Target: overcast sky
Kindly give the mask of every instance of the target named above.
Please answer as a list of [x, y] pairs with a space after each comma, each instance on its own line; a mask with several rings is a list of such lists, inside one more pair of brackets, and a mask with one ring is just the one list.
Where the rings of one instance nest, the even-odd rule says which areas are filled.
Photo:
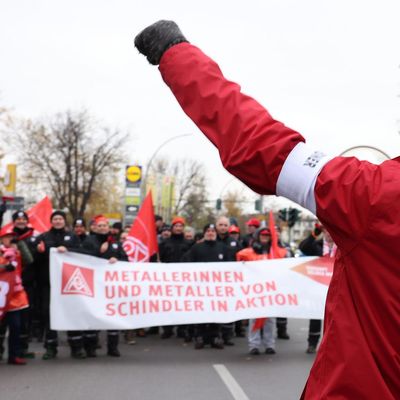
[[393, 157], [399, 155], [400, 83], [400, 2], [396, 0], [266, 0], [258, 1], [212, 0], [194, 1], [160, 0], [156, 1], [94, 0], [2, 0], [0, 10], [0, 82], [1, 104], [14, 108], [16, 115], [33, 118], [51, 115], [56, 112], [86, 108], [97, 118], [110, 125], [129, 130], [133, 138], [129, 151], [130, 161], [145, 164], [160, 144], [174, 136], [190, 133], [194, 136], [178, 139], [165, 146], [160, 154], [197, 159], [206, 163], [213, 199], [224, 186], [228, 190], [236, 186], [222, 168], [216, 151], [184, 114], [161, 79], [157, 68], [149, 65], [133, 46], [133, 37], [147, 25], [161, 19], [173, 19], [179, 24], [186, 37], [218, 62], [226, 77], [241, 84], [244, 92], [251, 95], [267, 107], [274, 117], [300, 132], [317, 148], [329, 153], [337, 154], [350, 147], [358, 145], [370, 145], [378, 147]]

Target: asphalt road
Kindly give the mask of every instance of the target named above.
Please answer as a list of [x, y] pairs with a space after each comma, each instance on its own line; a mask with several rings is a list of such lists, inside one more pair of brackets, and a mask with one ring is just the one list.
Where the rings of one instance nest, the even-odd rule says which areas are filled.
[[41, 343], [32, 342], [31, 349], [37, 353], [35, 360], [29, 360], [29, 366], [8, 366], [4, 361], [0, 362], [0, 400], [79, 400], [83, 399], [110, 400], [129, 400], [133, 399], [148, 400], [160, 399], [165, 400], [205, 400], [266, 400], [270, 399], [291, 400], [299, 398], [315, 356], [305, 354], [308, 320], [289, 320], [288, 332], [291, 336], [290, 340], [277, 340], [276, 355], [248, 356], [247, 338], [235, 338], [236, 345], [222, 350], [211, 349], [195, 350], [192, 344], [184, 345], [181, 339], [173, 338], [163, 340], [154, 335], [136, 339], [137, 344], [132, 346], [120, 344], [122, 358], [112, 358], [105, 355], [104, 337], [102, 349], [98, 350], [98, 357], [93, 359], [75, 360], [70, 358], [68, 347], [62, 339], [57, 359], [49, 361], [41, 361], [43, 351]]

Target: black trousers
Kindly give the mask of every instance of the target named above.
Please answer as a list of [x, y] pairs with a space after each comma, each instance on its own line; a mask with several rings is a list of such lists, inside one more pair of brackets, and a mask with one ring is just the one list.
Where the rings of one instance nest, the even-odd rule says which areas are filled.
[[0, 325], [0, 354], [2, 355], [5, 349], [4, 344], [7, 328], [7, 326], [9, 330], [8, 341], [8, 356], [9, 360], [13, 359], [21, 356], [20, 337], [21, 317], [21, 311], [20, 310], [14, 311], [7, 312], [2, 321]]
[[[94, 350], [97, 348], [98, 340], [98, 331], [92, 330], [88, 331], [84, 331], [83, 334], [83, 345], [86, 351], [87, 350]], [[107, 345], [109, 349], [116, 349], [119, 343], [119, 331], [117, 330], [108, 330], [107, 333]]]
[[[45, 335], [44, 346], [46, 348], [52, 348], [56, 349], [58, 346], [58, 332], [50, 329], [50, 287], [43, 287], [41, 291], [42, 303], [42, 313], [44, 324]], [[83, 348], [83, 337], [81, 331], [67, 331], [68, 342], [71, 348], [75, 350], [79, 350]]]
[[309, 322], [309, 326], [308, 343], [311, 346], [317, 346], [320, 338], [321, 337], [321, 333], [322, 321], [320, 320], [311, 319]]
[[196, 324], [195, 327], [195, 337], [197, 338], [201, 338], [203, 339], [205, 343], [211, 343], [213, 339], [222, 337], [222, 328], [221, 324], [209, 323], [205, 324]]

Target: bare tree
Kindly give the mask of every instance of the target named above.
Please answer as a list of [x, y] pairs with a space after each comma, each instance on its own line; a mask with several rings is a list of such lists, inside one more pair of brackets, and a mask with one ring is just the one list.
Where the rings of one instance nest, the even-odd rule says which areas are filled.
[[155, 160], [152, 164], [152, 169], [151, 174], [158, 176], [168, 176], [173, 177], [175, 184], [175, 195], [172, 209], [164, 216], [167, 219], [173, 215], [179, 215], [184, 216], [189, 223], [196, 226], [200, 226], [204, 222], [209, 222], [214, 216], [212, 208], [208, 207], [208, 194], [206, 186], [206, 177], [203, 164], [195, 160], [189, 159], [184, 159], [176, 160], [172, 162], [169, 159], [161, 158]]
[[113, 131], [109, 129], [100, 127], [92, 123], [87, 113], [83, 111], [78, 113], [66, 112], [62, 114], [58, 114], [49, 122], [37, 122], [25, 121], [17, 127], [13, 126], [13, 145], [21, 165], [26, 171], [26, 183], [31, 186], [40, 186], [52, 197], [53, 203], [57, 208], [68, 208], [74, 218], [83, 215], [93, 195], [96, 182], [102, 179], [108, 174], [115, 174], [120, 168], [123, 161], [123, 148], [128, 136], [117, 130]]

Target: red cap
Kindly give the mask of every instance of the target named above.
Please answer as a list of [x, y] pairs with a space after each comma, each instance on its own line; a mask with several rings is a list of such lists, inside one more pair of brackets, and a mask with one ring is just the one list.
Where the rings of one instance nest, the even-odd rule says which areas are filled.
[[0, 231], [0, 237], [3, 237], [9, 235], [16, 236], [17, 234], [13, 231], [13, 227], [9, 226], [10, 227], [4, 226]]
[[171, 227], [172, 226], [179, 223], [183, 225], [185, 225], [185, 221], [184, 218], [180, 217], [177, 217], [173, 218], [173, 219], [171, 223]]
[[259, 231], [259, 235], [271, 235], [271, 233], [270, 229], [266, 228], [264, 228]]
[[101, 215], [98, 215], [94, 217], [94, 220], [96, 224], [101, 223], [99, 222], [104, 222], [109, 223], [109, 221], [105, 216]]
[[256, 218], [252, 218], [246, 222], [246, 225], [251, 226], [255, 226], [256, 228], [260, 227], [260, 221]]
[[240, 233], [240, 231], [239, 227], [235, 225], [231, 225], [229, 228], [228, 232], [231, 233]]

